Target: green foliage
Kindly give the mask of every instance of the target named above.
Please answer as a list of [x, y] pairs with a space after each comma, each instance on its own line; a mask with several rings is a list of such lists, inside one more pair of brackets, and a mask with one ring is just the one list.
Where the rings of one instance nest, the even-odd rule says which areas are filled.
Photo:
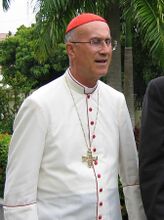
[[152, 58], [158, 62], [158, 65], [164, 67], [164, 1], [162, 0], [153, 1], [145, 0], [122, 0], [120, 1], [123, 11], [123, 17], [126, 17], [126, 22], [128, 21], [135, 23], [135, 26], [142, 36], [143, 47], [145, 48], [149, 48], [149, 52]]
[[12, 133], [12, 125], [15, 111], [14, 113], [13, 108], [10, 107], [10, 103], [12, 102], [12, 97], [10, 91], [10, 89], [6, 88], [0, 86], [0, 133], [4, 133], [7, 132]]
[[123, 219], [124, 220], [128, 219], [127, 210], [126, 209], [124, 197], [122, 183], [121, 185], [120, 178], [118, 184], [119, 189], [120, 201], [121, 207], [121, 211]]
[[70, 1], [66, 0], [43, 1], [40, 0], [37, 2], [40, 2], [39, 9], [36, 17], [37, 33], [39, 33], [37, 41], [37, 54], [40, 60], [46, 60], [49, 55], [53, 52], [53, 48], [60, 42], [63, 42], [63, 38], [65, 33], [66, 27], [70, 20], [77, 15], [82, 12], [91, 12], [103, 15], [105, 16], [105, 11], [107, 15], [109, 6], [112, 1], [107, 0], [103, 0], [103, 4], [102, 5], [102, 0], [91, 1], [83, 0], [74, 0]]
[[[4, 78], [4, 82], [14, 88], [18, 87], [24, 90], [23, 86], [27, 88], [27, 95], [31, 89], [35, 89], [57, 77], [63, 73], [68, 65], [68, 59], [66, 54], [65, 45], [60, 43], [56, 49], [52, 48], [52, 53], [45, 62], [40, 63], [35, 53], [35, 48], [38, 35], [36, 32], [35, 25], [31, 26], [33, 27], [28, 28], [21, 26], [18, 30], [15, 36], [8, 37], [5, 41], [0, 42], [0, 64], [2, 67], [2, 73]], [[18, 86], [18, 79], [21, 75], [21, 79]], [[14, 81], [14, 77], [16, 77], [16, 81]]]
[[[81, 0], [74, 0], [70, 1], [66, 0], [56, 0], [52, 1], [42, 0], [38, 0], [40, 7], [37, 14], [37, 32], [39, 33], [37, 43], [37, 50], [39, 58], [42, 60], [46, 59], [52, 51], [57, 42], [62, 42], [65, 30], [68, 23], [74, 16], [81, 12], [93, 12], [101, 15], [109, 19], [109, 8], [113, 2], [124, 8], [123, 13], [128, 19], [125, 20], [132, 22], [136, 21], [135, 22], [138, 29], [139, 28], [142, 34], [144, 41], [144, 46], [149, 47], [150, 53], [155, 60], [156, 56], [160, 65], [164, 67], [164, 1], [162, 0], [155, 1], [143, 0], [123, 0], [119, 1], [115, 0], [103, 0], [105, 1], [97, 0], [93, 1]], [[127, 9], [130, 13], [130, 16], [127, 16]]]
[[10, 36], [5, 40], [0, 42], [0, 64], [2, 67], [1, 71], [4, 78], [0, 82], [0, 132], [7, 132], [12, 133], [12, 126], [13, 120], [23, 100], [30, 94], [32, 90], [36, 89], [63, 74], [68, 65], [68, 60], [64, 44], [59, 44], [53, 52], [48, 58], [46, 62], [40, 63], [35, 53], [35, 45], [37, 37], [35, 26], [34, 24], [32, 27], [28, 28], [21, 26], [18, 30], [15, 36]]
[[142, 35], [135, 30], [133, 34], [133, 45], [134, 65], [134, 91], [136, 98], [137, 104], [138, 102], [141, 108], [143, 98], [147, 85], [150, 80], [159, 76], [164, 75], [164, 69], [158, 65], [156, 59], [152, 59], [152, 57], [150, 54], [149, 49], [148, 47], [144, 47], [143, 44]]
[[9, 9], [11, 0], [2, 0], [1, 3], [2, 1], [2, 6], [4, 11], [7, 11]]
[[143, 41], [143, 45], [149, 48], [151, 54], [154, 60], [155, 58], [161, 66], [164, 67], [164, 1], [162, 0], [155, 1], [143, 0], [132, 0], [132, 4], [134, 8], [135, 20], [137, 21], [138, 27], [142, 35]]
[[[25, 91], [25, 86], [27, 91], [27, 93], [32, 89], [30, 88], [36, 84], [36, 80], [30, 76], [30, 65], [33, 65], [32, 58], [32, 48], [29, 46], [31, 33], [29, 30], [22, 27], [23, 28], [19, 30], [18, 35], [9, 37], [5, 40], [1, 42], [0, 43], [0, 64], [2, 67], [3, 80], [3, 84], [7, 84], [12, 87], [13, 90], [17, 90], [20, 92]], [[31, 86], [29, 88], [29, 85], [33, 85]], [[26, 34], [24, 33], [26, 30]]]
[[8, 148], [11, 137], [10, 135], [6, 133], [7, 134], [0, 134], [0, 197], [3, 197], [4, 187], [6, 172], [7, 158], [8, 152]]

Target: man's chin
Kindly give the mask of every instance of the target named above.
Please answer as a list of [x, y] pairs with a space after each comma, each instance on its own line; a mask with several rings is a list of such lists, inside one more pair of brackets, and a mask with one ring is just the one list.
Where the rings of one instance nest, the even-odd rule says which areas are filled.
[[104, 71], [100, 73], [99, 74], [100, 78], [106, 76], [108, 72], [109, 71]]

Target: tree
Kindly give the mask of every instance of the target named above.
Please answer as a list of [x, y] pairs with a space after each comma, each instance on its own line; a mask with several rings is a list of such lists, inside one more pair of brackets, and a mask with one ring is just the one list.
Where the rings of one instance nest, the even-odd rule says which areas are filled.
[[135, 101], [136, 107], [134, 107], [140, 109], [142, 104], [143, 97], [148, 83], [150, 80], [159, 76], [164, 75], [164, 70], [161, 66], [157, 65], [156, 61], [151, 57], [149, 48], [143, 47], [142, 38], [142, 37], [139, 32], [135, 31], [134, 30], [133, 37], [133, 53], [135, 58], [134, 61], [134, 90], [136, 102]]
[[148, 48], [150, 48], [150, 53], [152, 56], [152, 58], [156, 60], [160, 66], [164, 67], [164, 0], [155, 0], [151, 1], [147, 0], [132, 0], [132, 4], [134, 17], [136, 22], [136, 27], [140, 32], [143, 38], [143, 45]]
[[7, 11], [9, 9], [11, 0], [2, 0], [2, 6], [5, 11]]
[[122, 3], [122, 11], [123, 9], [122, 22], [123, 22], [122, 27], [123, 34], [125, 39], [123, 44], [124, 46], [124, 59], [123, 70], [124, 74], [123, 83], [123, 91], [126, 98], [127, 105], [129, 110], [132, 122], [133, 127], [135, 127], [135, 118], [134, 99], [134, 91], [133, 72], [133, 34], [132, 30], [134, 23], [132, 16], [132, 9], [131, 2], [129, 1], [123, 0]]
[[[64, 31], [68, 22], [69, 22], [72, 17], [83, 11], [95, 12], [109, 19], [109, 11], [113, 4], [117, 4], [119, 7], [119, 1], [115, 0], [104, 0], [103, 2], [99, 0], [94, 1], [78, 0], [74, 0], [70, 1], [64, 0], [49, 1], [45, 0], [38, 0], [39, 11], [37, 15], [37, 19], [38, 29], [41, 35], [40, 42], [44, 43], [43, 44], [41, 49], [43, 58], [45, 56], [54, 48], [55, 42], [61, 41], [64, 35]], [[156, 54], [160, 55], [161, 59], [161, 64], [163, 61], [163, 47], [164, 43], [163, 26], [163, 0], [153, 1], [151, 2], [147, 0], [131, 0], [133, 1], [125, 0], [120, 0], [120, 4], [127, 2], [129, 7], [130, 5], [133, 15], [132, 20], [133, 18], [137, 22], [137, 26], [142, 32], [144, 39], [145, 45], [150, 46], [152, 54]], [[162, 56], [160, 54], [162, 50]]]
[[113, 51], [113, 53], [112, 62], [110, 67], [109, 72], [107, 75], [107, 84], [111, 85], [111, 86], [119, 91], [122, 91], [122, 86], [121, 67], [121, 45], [120, 38], [121, 32], [120, 15], [120, 11], [119, 2], [117, 1], [113, 2], [108, 6], [108, 10], [106, 13], [109, 15], [105, 17], [107, 17], [109, 21], [109, 25], [111, 30], [112, 35], [112, 39], [117, 42], [117, 49]]
[[[123, 91], [126, 98], [127, 105], [130, 113], [133, 127], [135, 127], [135, 118], [134, 99], [134, 90], [133, 71], [133, 53], [132, 38], [133, 40], [132, 31], [132, 23], [130, 19], [126, 17], [125, 28], [125, 37], [124, 56], [124, 72]], [[132, 15], [130, 9], [128, 14]]]
[[[123, 24], [125, 37], [124, 60], [124, 92], [127, 102], [133, 124], [134, 124], [134, 94], [133, 90], [134, 86], [133, 79], [133, 36], [135, 31], [139, 32], [142, 37], [147, 39], [144, 42], [144, 47], [148, 46], [151, 52], [152, 58], [156, 55], [157, 56], [161, 50], [160, 56], [158, 56], [159, 61], [158, 64], [164, 67], [164, 41], [163, 24], [162, 5], [162, 1], [157, 1], [156, 5], [154, 2], [149, 2], [146, 0], [131, 0], [133, 1], [126, 0], [122, 0], [123, 15], [124, 21], [124, 26]], [[153, 43], [159, 46], [150, 45]], [[156, 40], [154, 36], [158, 37]]]
[[63, 44], [59, 44], [57, 48], [53, 53], [47, 60], [47, 62], [40, 64], [35, 55], [34, 47], [37, 36], [35, 34], [35, 24], [33, 27], [29, 28], [22, 26], [19, 28], [15, 36], [10, 36], [5, 40], [0, 42], [0, 64], [2, 67], [2, 72], [3, 78], [1, 82], [0, 91], [0, 130], [4, 132], [6, 131], [11, 132], [12, 124], [13, 119], [20, 105], [26, 96], [28, 96], [31, 91], [47, 83], [61, 75], [64, 71], [68, 63], [68, 59], [66, 55], [65, 47]]
[[[35, 53], [35, 44], [37, 37], [35, 30], [35, 25], [31, 26], [33, 27], [28, 28], [21, 26], [18, 30], [14, 36], [10, 36], [5, 40], [0, 43], [0, 63], [2, 66], [3, 82], [6, 83], [14, 88], [14, 82], [13, 78], [18, 74], [18, 72], [26, 78], [26, 85], [29, 84], [33, 88], [37, 88], [54, 79], [61, 75], [65, 69], [68, 63], [68, 58], [67, 58], [64, 44], [58, 44], [58, 47], [51, 54], [46, 61], [47, 62], [40, 63]], [[23, 92], [23, 84], [22, 82], [21, 91], [19, 92]], [[28, 90], [26, 94], [28, 96]], [[19, 88], [17, 84], [17, 89]]]

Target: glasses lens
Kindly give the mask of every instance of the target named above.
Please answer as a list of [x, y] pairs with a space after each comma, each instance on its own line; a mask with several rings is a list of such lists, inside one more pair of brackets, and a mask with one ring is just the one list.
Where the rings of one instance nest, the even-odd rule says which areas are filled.
[[101, 39], [95, 38], [90, 40], [91, 45], [96, 46], [100, 46], [101, 44]]
[[111, 43], [111, 39], [106, 39], [105, 42], [108, 47]]

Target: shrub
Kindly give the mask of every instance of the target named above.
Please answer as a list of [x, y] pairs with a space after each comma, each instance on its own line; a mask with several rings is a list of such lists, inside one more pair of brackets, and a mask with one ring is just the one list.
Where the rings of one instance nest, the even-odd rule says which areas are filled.
[[10, 135], [6, 133], [7, 134], [0, 134], [0, 197], [3, 197], [4, 189], [4, 187], [6, 172], [7, 159], [8, 155], [8, 148], [11, 137]]
[[16, 110], [15, 109], [15, 100], [17, 100], [17, 98], [13, 96], [13, 93], [11, 89], [1, 85], [2, 81], [0, 81], [0, 134], [3, 133], [12, 133], [12, 126], [15, 115]]
[[121, 206], [121, 211], [123, 220], [128, 220], [127, 210], [126, 209], [124, 197], [122, 183], [121, 185], [120, 178], [118, 183], [119, 185], [120, 202]]

